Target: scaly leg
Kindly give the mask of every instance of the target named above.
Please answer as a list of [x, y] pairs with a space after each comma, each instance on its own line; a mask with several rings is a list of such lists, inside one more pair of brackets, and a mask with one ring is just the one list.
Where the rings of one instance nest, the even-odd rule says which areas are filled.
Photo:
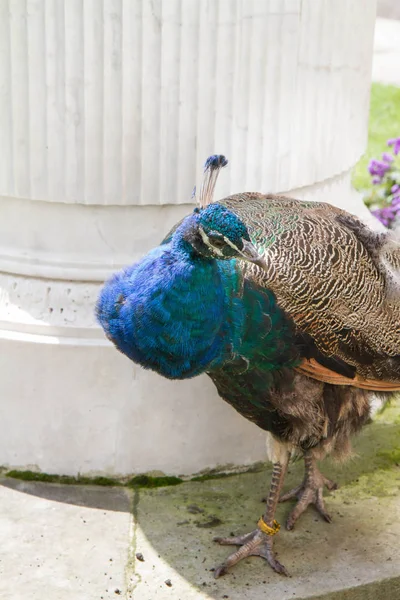
[[258, 528], [246, 535], [227, 538], [218, 537], [213, 540], [222, 545], [236, 545], [241, 546], [236, 552], [232, 554], [220, 565], [215, 570], [214, 575], [216, 578], [225, 573], [232, 566], [244, 558], [251, 556], [259, 556], [267, 560], [271, 567], [278, 573], [289, 575], [284, 566], [277, 561], [274, 555], [273, 548], [273, 535], [279, 530], [279, 526], [274, 519], [275, 513], [287, 468], [289, 457], [289, 452], [286, 458], [283, 462], [275, 462], [273, 466], [273, 470], [270, 488], [265, 512], [258, 524]]
[[314, 504], [317, 510], [326, 521], [330, 523], [332, 520], [331, 516], [326, 512], [323, 496], [323, 489], [325, 485], [330, 490], [337, 490], [337, 484], [328, 479], [321, 474], [317, 466], [316, 461], [311, 451], [307, 451], [304, 456], [305, 468], [305, 475], [302, 484], [294, 488], [285, 494], [280, 498], [280, 502], [284, 502], [293, 498], [297, 498], [298, 502], [289, 515], [285, 526], [289, 530], [293, 529], [294, 525], [297, 520], [304, 512], [310, 504]]

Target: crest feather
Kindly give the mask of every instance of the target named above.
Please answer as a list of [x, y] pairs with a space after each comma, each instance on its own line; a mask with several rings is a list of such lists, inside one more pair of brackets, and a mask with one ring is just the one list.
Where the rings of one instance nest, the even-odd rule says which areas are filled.
[[[204, 174], [199, 196], [198, 201], [201, 208], [204, 208], [213, 202], [213, 194], [220, 170], [228, 164], [228, 161], [224, 155], [211, 155], [206, 161], [204, 167]], [[196, 197], [195, 189], [192, 197]]]

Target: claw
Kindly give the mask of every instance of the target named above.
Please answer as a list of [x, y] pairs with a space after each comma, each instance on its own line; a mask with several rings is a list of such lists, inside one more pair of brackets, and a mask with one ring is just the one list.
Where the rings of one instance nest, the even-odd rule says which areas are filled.
[[226, 574], [227, 570], [226, 566], [223, 564], [222, 564], [214, 569], [214, 578], [216, 579], [225, 574]]
[[[325, 505], [323, 497], [323, 487], [315, 487], [309, 483], [303, 483], [302, 485], [297, 487], [285, 494], [280, 499], [280, 503], [296, 497], [298, 501], [297, 503], [291, 512], [286, 522], [286, 528], [291, 531], [299, 518], [312, 503], [316, 509], [326, 522], [330, 523], [332, 522], [332, 518], [325, 509]], [[335, 483], [335, 487], [330, 489], [336, 489], [337, 487]]]
[[305, 468], [305, 476], [301, 484], [281, 496], [279, 501], [282, 502], [296, 498], [298, 502], [290, 513], [286, 523], [286, 528], [291, 531], [299, 517], [303, 514], [310, 504], [313, 504], [317, 510], [327, 523], [331, 523], [333, 518], [326, 512], [323, 496], [323, 489], [325, 485], [331, 491], [337, 489], [337, 484], [324, 476], [319, 470], [317, 466], [316, 461], [311, 452], [304, 454]]
[[332, 517], [326, 512], [324, 502], [322, 489], [318, 489], [316, 493], [316, 497], [315, 506], [318, 511], [325, 520], [326, 522], [331, 523], [332, 521]]
[[233, 553], [222, 563], [214, 570], [214, 577], [217, 578], [225, 574], [228, 569], [244, 558], [251, 556], [258, 556], [264, 558], [270, 565], [275, 572], [288, 576], [288, 572], [284, 566], [276, 560], [273, 551], [273, 538], [265, 534], [258, 529], [250, 533], [242, 536], [236, 536], [228, 538], [217, 537], [213, 540], [222, 545], [237, 545], [241, 546], [237, 551]]
[[313, 504], [322, 517], [329, 523], [332, 523], [332, 518], [326, 511], [322, 493], [322, 488], [314, 489], [307, 487], [303, 487], [297, 496], [299, 501], [289, 515], [286, 523], [286, 527], [288, 530], [292, 530], [297, 520], [305, 511], [309, 505]]
[[323, 476], [324, 485], [326, 486], [329, 491], [333, 491], [338, 489], [338, 487], [339, 487], [337, 483]]

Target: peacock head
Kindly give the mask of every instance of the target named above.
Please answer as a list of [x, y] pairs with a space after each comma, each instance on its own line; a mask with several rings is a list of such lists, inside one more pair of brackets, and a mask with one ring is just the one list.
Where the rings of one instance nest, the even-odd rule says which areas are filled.
[[177, 231], [184, 241], [190, 245], [194, 253], [209, 259], [228, 260], [233, 258], [240, 259], [257, 264], [265, 269], [265, 262], [251, 241], [247, 228], [236, 214], [219, 203], [215, 202], [202, 209], [196, 208], [194, 212], [182, 226]]

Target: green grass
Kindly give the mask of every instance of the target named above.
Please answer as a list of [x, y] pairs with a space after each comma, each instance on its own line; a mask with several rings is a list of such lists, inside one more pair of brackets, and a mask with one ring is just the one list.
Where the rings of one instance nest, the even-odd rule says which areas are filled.
[[371, 92], [368, 146], [365, 154], [356, 165], [353, 172], [353, 184], [356, 189], [360, 191], [367, 189], [371, 186], [371, 178], [367, 170], [368, 164], [371, 158], [375, 158], [380, 159], [382, 153], [386, 150], [391, 151], [386, 145], [387, 139], [400, 136], [400, 88], [392, 86], [373, 83]]

